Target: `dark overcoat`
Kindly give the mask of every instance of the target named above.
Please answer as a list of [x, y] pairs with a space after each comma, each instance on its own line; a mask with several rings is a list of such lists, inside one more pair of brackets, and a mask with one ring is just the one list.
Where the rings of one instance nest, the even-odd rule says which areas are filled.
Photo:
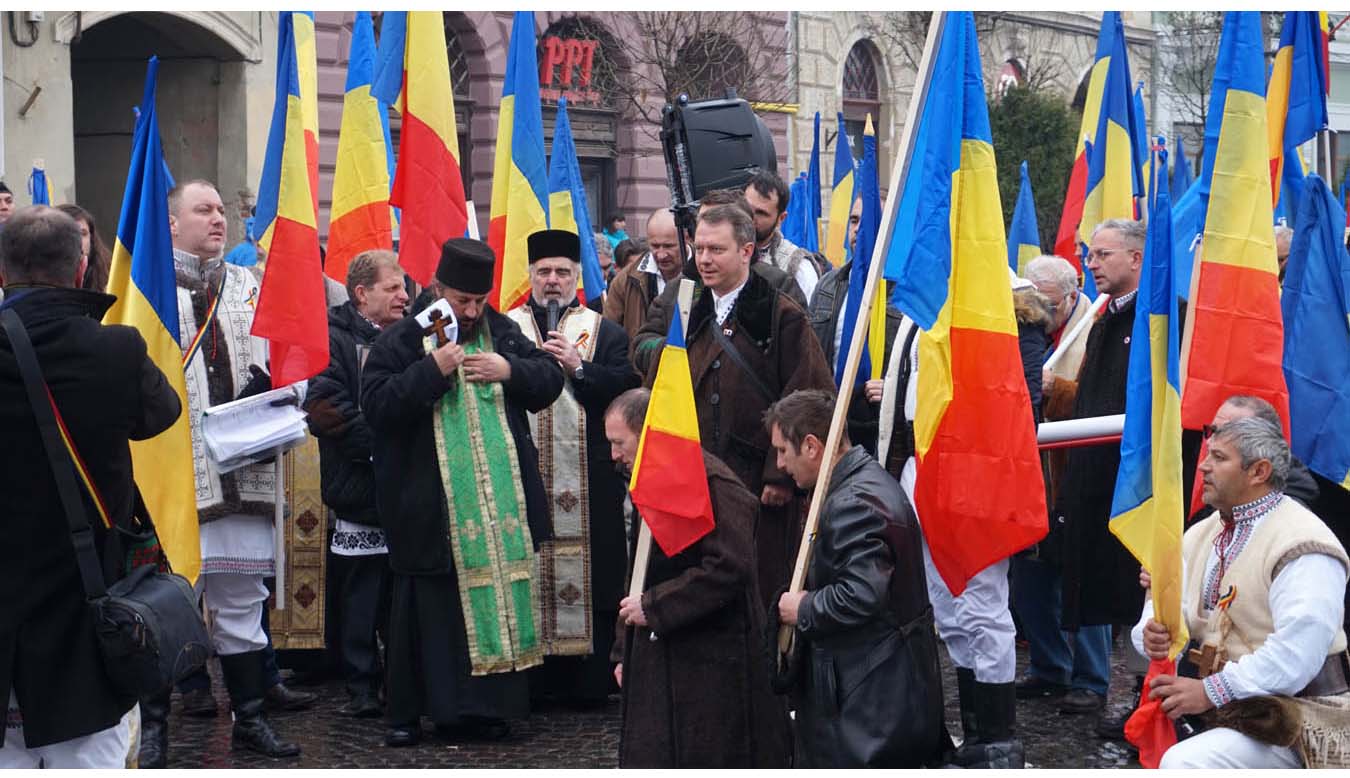
[[[777, 466], [777, 458], [762, 418], [771, 403], [799, 389], [834, 390], [833, 378], [804, 310], [757, 273], [750, 273], [726, 320], [719, 326], [715, 318], [713, 297], [706, 289], [697, 295], [691, 310], [686, 341], [702, 447], [723, 461], [752, 493], [759, 497], [766, 483], [796, 489], [793, 479]], [[768, 599], [787, 582], [800, 540], [803, 500], [795, 497], [782, 507], [762, 505], [754, 530], [761, 594]], [[750, 368], [749, 375], [724, 350], [714, 333], [729, 331], [726, 337]], [[658, 363], [653, 361], [646, 378], [649, 386], [655, 380]]]
[[[459, 378], [442, 375], [432, 356], [423, 352], [421, 326], [411, 316], [387, 328], [375, 342], [362, 377], [362, 407], [374, 435], [373, 451], [378, 506], [394, 572], [408, 575], [449, 573], [454, 563], [448, 536], [448, 509], [438, 467], [432, 423], [434, 406]], [[503, 385], [508, 426], [516, 447], [523, 481], [529, 527], [534, 545], [551, 538], [546, 496], [538, 467], [538, 454], [530, 432], [527, 411], [538, 411], [552, 403], [563, 389], [563, 373], [555, 359], [535, 346], [510, 319], [487, 307], [478, 326], [489, 326], [495, 352], [507, 359], [512, 373]]]
[[609, 285], [603, 306], [603, 316], [623, 329], [627, 340], [631, 341], [645, 321], [648, 308], [656, 294], [656, 276], [640, 269], [649, 259], [650, 255], [629, 262], [626, 267], [619, 271]]
[[666, 768], [786, 767], [788, 759], [787, 723], [783, 708], [769, 689], [763, 636], [764, 616], [754, 574], [753, 522], [759, 499], [745, 489], [725, 465], [705, 452], [704, 461], [716, 526], [711, 532], [674, 557], [668, 557], [653, 543], [642, 604], [648, 627], [620, 628], [614, 654], [623, 661], [622, 727], [619, 749], [619, 767]]
[[361, 351], [369, 351], [380, 331], [358, 313], [351, 301], [328, 309], [330, 365], [310, 382], [304, 405], [310, 429], [319, 440], [322, 499], [342, 519], [369, 526], [381, 526], [375, 498], [375, 473], [372, 461], [372, 437], [370, 427], [360, 406]]
[[[68, 523], [8, 336], [0, 328], [0, 426], [5, 444], [0, 447], [0, 493], [5, 494], [0, 519], [5, 538], [0, 550], [0, 696], [7, 701], [12, 688], [22, 712], [26, 745], [33, 748], [88, 735], [115, 725], [137, 700], [116, 691], [106, 674], [78, 569]], [[99, 320], [116, 299], [111, 295], [75, 289], [10, 288], [5, 306], [16, 311], [26, 327], [51, 394], [116, 528], [131, 528], [135, 494], [129, 441], [150, 438], [169, 428], [181, 413], [180, 399], [148, 355], [144, 338], [132, 327], [100, 325]], [[90, 499], [85, 495], [86, 515], [94, 525], [95, 547], [100, 553], [106, 585], [126, 575], [117, 536], [104, 531]]]
[[801, 767], [919, 767], [937, 760], [947, 744], [943, 720], [943, 701], [936, 635], [926, 589], [920, 528], [908, 500], [895, 480], [860, 446], [854, 446], [837, 461], [823, 508], [796, 628], [805, 665], [793, 693]]
[[[1121, 454], [1117, 445], [1070, 448], [1055, 508], [1051, 517], [1051, 536], [1041, 553], [1059, 554], [1062, 561], [1062, 625], [1066, 630], [1085, 625], [1135, 624], [1141, 611], [1143, 590], [1138, 586], [1139, 563], [1107, 528]], [[1133, 299], [1120, 310], [1103, 314], [1089, 331], [1070, 418], [1083, 418], [1124, 413], [1129, 352], [1135, 311]]]

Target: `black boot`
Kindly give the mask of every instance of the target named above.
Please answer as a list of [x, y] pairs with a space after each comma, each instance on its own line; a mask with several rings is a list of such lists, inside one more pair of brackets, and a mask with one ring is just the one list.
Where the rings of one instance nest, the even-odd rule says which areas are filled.
[[168, 737], [168, 719], [172, 687], [167, 687], [163, 692], [152, 697], [143, 698], [139, 701], [141, 726], [138, 765], [139, 769], [164, 769], [167, 763]]
[[233, 746], [237, 748], [245, 748], [273, 758], [300, 756], [301, 751], [299, 745], [281, 740], [264, 716], [263, 663], [262, 651], [246, 653], [219, 657], [234, 713]]
[[1121, 741], [1125, 741], [1124, 727], [1126, 722], [1138, 707], [1141, 701], [1144, 679], [1143, 675], [1136, 675], [1134, 681], [1132, 701], [1128, 709], [1118, 717], [1102, 717], [1096, 728], [1096, 733], [1100, 738]]
[[1024, 752], [1022, 744], [1015, 736], [1016, 695], [1014, 683], [991, 684], [972, 681], [971, 688], [974, 699], [974, 715], [976, 720], [977, 740], [973, 742], [967, 739], [954, 758], [954, 763], [963, 767], [971, 767], [1001, 769], [1021, 769], [1024, 765]]
[[956, 667], [956, 673], [963, 739], [963, 744], [974, 744], [978, 742], [978, 720], [975, 714], [975, 675], [972, 669]]

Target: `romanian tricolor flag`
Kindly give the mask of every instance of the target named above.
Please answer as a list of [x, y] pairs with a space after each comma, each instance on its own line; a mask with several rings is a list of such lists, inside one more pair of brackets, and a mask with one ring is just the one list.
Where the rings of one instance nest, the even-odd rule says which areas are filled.
[[1155, 618], [1169, 627], [1173, 641], [1171, 654], [1175, 656], [1187, 642], [1186, 625], [1181, 613], [1181, 539], [1183, 531], [1183, 488], [1182, 484], [1178, 305], [1172, 269], [1171, 203], [1165, 177], [1160, 177], [1156, 204], [1150, 216], [1143, 271], [1140, 277], [1128, 365], [1125, 422], [1109, 528], [1151, 574]]
[[464, 236], [469, 220], [461, 170], [455, 111], [442, 13], [435, 11], [385, 12], [382, 23], [380, 52], [371, 91], [376, 99], [392, 105], [402, 114], [398, 160], [389, 201], [402, 210], [399, 228], [399, 264], [419, 284], [426, 285], [432, 280], [445, 240]]
[[548, 192], [533, 11], [517, 11], [514, 18], [501, 101], [493, 172], [488, 242], [497, 258], [490, 301], [497, 310], [509, 310], [524, 301], [530, 290], [529, 282], [527, 236], [546, 227]]
[[1285, 330], [1284, 373], [1288, 383], [1291, 414], [1291, 451], [1315, 472], [1350, 491], [1350, 363], [1350, 258], [1343, 240], [1344, 209], [1319, 176], [1309, 175], [1287, 264], [1281, 300]]
[[1280, 204], [1282, 188], [1289, 186], [1293, 195], [1285, 201], [1291, 215], [1301, 204], [1301, 183], [1304, 176], [1302, 161], [1298, 157], [1297, 148], [1315, 137], [1316, 133], [1328, 125], [1329, 60], [1325, 12], [1297, 11], [1285, 13], [1283, 29], [1270, 77], [1266, 103], [1268, 151], [1273, 204]]
[[[1175, 674], [1175, 658], [1188, 643], [1188, 631], [1182, 610], [1182, 537], [1184, 530], [1179, 375], [1179, 337], [1178, 306], [1172, 262], [1171, 206], [1166, 176], [1160, 174], [1148, 226], [1148, 234], [1139, 286], [1128, 362], [1125, 422], [1109, 528], [1150, 574], [1154, 618], [1169, 628], [1172, 639], [1169, 661], [1152, 661], [1149, 675]], [[1176, 734], [1159, 704], [1145, 697], [1126, 725], [1126, 736], [1139, 750], [1142, 765], [1155, 769], [1165, 750], [1176, 742]], [[1166, 151], [1159, 154], [1158, 166], [1166, 170]]]
[[53, 200], [53, 191], [51, 183], [42, 166], [34, 164], [28, 180], [28, 189], [32, 205], [46, 205], [50, 206]]
[[[1084, 206], [1088, 190], [1089, 166], [1089, 154], [1085, 145], [1095, 143], [1102, 113], [1107, 77], [1111, 62], [1115, 33], [1120, 21], [1119, 12], [1104, 12], [1102, 19], [1093, 66], [1091, 70], [1075, 156], [1064, 201], [1062, 215], [1054, 247], [1055, 254], [1064, 258], [1082, 273], [1082, 251], [1079, 238], [1080, 224], [1084, 219]], [[1084, 274], [1085, 283], [1091, 283], [1091, 274]]]
[[695, 407], [691, 376], [679, 306], [673, 308], [672, 322], [660, 360], [640, 438], [629, 487], [632, 501], [651, 531], [653, 538], [668, 557], [676, 555], [712, 530], [714, 521]]
[[600, 267], [583, 183], [566, 107], [566, 97], [561, 97], [558, 102], [548, 180], [549, 198], [549, 227], [578, 234], [581, 250], [581, 289], [579, 295], [581, 302], [602, 298], [606, 289], [604, 274]]
[[267, 260], [251, 334], [268, 340], [272, 387], [280, 387], [304, 380], [323, 370], [329, 363], [327, 309], [317, 230], [317, 77], [313, 14], [309, 12], [281, 12], [279, 21], [276, 96], [257, 203], [256, 225]]
[[130, 442], [134, 469], [139, 475], [138, 484], [164, 550], [174, 571], [194, 582], [200, 570], [200, 549], [188, 402], [180, 342], [178, 302], [167, 199], [169, 191], [156, 113], [157, 57], [151, 57], [147, 70], [143, 101], [135, 127], [130, 164], [112, 256], [107, 291], [118, 299], [104, 316], [103, 323], [135, 327], [146, 342], [148, 356], [163, 373], [179, 397], [183, 412], [170, 428], [152, 439]]
[[[862, 201], [862, 209], [855, 250], [852, 254], [848, 293], [844, 309], [839, 352], [836, 356], [835, 377], [836, 387], [842, 380], [848, 355], [848, 346], [852, 341], [867, 280], [881, 221], [881, 204], [879, 192], [876, 136], [869, 113], [866, 121], [863, 140], [864, 155], [858, 169], [857, 192]], [[885, 317], [887, 306], [885, 298], [886, 284], [878, 283], [868, 322], [868, 335], [855, 377], [855, 384], [861, 384], [870, 379], [881, 378], [885, 367]]]
[[[372, 19], [369, 11], [357, 11], [353, 27], [334, 178], [325, 272], [338, 282], [345, 282], [349, 263], [359, 253], [374, 249], [393, 249], [392, 216], [388, 205], [390, 184], [385, 141], [387, 117], [386, 106], [371, 95], [371, 85], [374, 77], [376, 49]], [[390, 21], [391, 11], [383, 22], [386, 30], [393, 26]]]
[[1033, 192], [1029, 177], [1028, 164], [1024, 159], [1020, 166], [1020, 186], [1010, 226], [1008, 238], [1008, 262], [1011, 269], [1021, 276], [1027, 262], [1041, 255], [1040, 238]]
[[969, 579], [984, 568], [1041, 539], [1048, 531], [1044, 489], [1027, 487], [1042, 482], [1034, 419], [1019, 351], [994, 153], [973, 17], [970, 12], [938, 13], [932, 22], [941, 25], [931, 82], [925, 87], [912, 155], [887, 248], [886, 277], [896, 281], [893, 302], [921, 327], [914, 427], [917, 464], [915, 505], [935, 566], [954, 596], [962, 594]]
[[1188, 429], [1199, 429], [1210, 422], [1223, 401], [1234, 394], [1256, 395], [1272, 403], [1288, 427], [1288, 394], [1281, 366], [1284, 340], [1274, 239], [1266, 119], [1263, 36], [1258, 12], [1226, 12], [1211, 95], [1199, 194], [1204, 203], [1203, 246], [1194, 295], [1189, 304], [1182, 403], [1182, 424]]
[[1119, 12], [1106, 12], [1103, 17], [1102, 36], [1108, 43], [1105, 55], [1094, 66], [1094, 81], [1097, 68], [1106, 65], [1099, 109], [1087, 156], [1087, 176], [1082, 214], [1077, 237], [1083, 245], [1090, 244], [1093, 231], [1101, 222], [1114, 218], [1137, 219], [1137, 199], [1145, 195], [1140, 144], [1146, 144], [1146, 137], [1136, 115], [1123, 24]]
[[837, 131], [832, 182], [831, 209], [828, 220], [827, 236], [824, 254], [835, 267], [841, 266], [849, 256], [847, 242], [849, 217], [854, 197], [855, 166], [842, 112], [837, 113]]

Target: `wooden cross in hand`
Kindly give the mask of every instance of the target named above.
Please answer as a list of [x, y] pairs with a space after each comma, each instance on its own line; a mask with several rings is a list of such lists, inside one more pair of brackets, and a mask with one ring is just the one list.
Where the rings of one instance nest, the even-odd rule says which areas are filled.
[[451, 325], [451, 321], [443, 316], [442, 311], [434, 309], [428, 312], [431, 323], [423, 332], [428, 335], [435, 333], [437, 347], [443, 346], [450, 342], [445, 330]]

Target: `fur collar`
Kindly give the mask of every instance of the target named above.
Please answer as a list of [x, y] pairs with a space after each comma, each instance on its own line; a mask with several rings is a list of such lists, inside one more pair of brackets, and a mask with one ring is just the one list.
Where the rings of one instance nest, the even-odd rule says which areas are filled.
[[[734, 326], [742, 330], [763, 351], [767, 351], [771, 344], [777, 317], [777, 291], [759, 274], [752, 270], [727, 319], [734, 320]], [[716, 322], [713, 297], [701, 284], [696, 293], [696, 298], [691, 309], [688, 342], [696, 338], [703, 327]]]

